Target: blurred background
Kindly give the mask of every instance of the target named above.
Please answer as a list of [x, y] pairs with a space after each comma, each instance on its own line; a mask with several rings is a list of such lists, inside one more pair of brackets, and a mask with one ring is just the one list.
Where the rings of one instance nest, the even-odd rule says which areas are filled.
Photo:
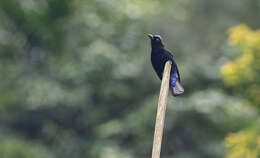
[[149, 33], [161, 35], [167, 48], [173, 52], [181, 74], [182, 81], [186, 91], [185, 95], [181, 97], [175, 97], [169, 96], [168, 100], [165, 129], [163, 139], [161, 158], [260, 158], [260, 118], [259, 114], [260, 104], [260, 32], [259, 28], [260, 0], [238, 0], [234, 1], [220, 0], [215, 1], [203, 0], [192, 1], [188, 0], [91, 0], [84, 1], [76, 0], [0, 0], [0, 158], [123, 158], [151, 157], [153, 134], [160, 83], [150, 63], [150, 41], [145, 34]]

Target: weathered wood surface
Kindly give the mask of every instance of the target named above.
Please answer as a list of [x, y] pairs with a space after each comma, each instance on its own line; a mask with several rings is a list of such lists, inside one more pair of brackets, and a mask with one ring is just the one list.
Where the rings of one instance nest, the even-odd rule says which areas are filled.
[[169, 62], [166, 62], [164, 70], [163, 75], [160, 92], [158, 103], [157, 114], [156, 119], [154, 136], [152, 154], [152, 158], [160, 158], [160, 156], [162, 140], [164, 125], [166, 110], [167, 100], [169, 88], [169, 83], [171, 67], [172, 64], [171, 61], [167, 61]]

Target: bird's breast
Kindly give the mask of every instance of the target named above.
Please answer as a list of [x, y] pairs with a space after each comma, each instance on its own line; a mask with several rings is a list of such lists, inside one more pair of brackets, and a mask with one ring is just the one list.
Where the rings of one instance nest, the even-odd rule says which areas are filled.
[[159, 77], [161, 78], [161, 76], [164, 70], [164, 66], [167, 61], [167, 57], [166, 57], [161, 54], [153, 54], [152, 52], [151, 57], [151, 62], [154, 69]]

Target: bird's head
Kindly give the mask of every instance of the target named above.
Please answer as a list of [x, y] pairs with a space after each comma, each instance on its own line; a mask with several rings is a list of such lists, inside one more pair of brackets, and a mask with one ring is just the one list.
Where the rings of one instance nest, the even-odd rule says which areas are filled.
[[159, 48], [164, 47], [163, 42], [162, 44], [162, 39], [160, 35], [156, 35], [148, 34], [149, 39], [150, 37], [152, 47], [156, 47]]

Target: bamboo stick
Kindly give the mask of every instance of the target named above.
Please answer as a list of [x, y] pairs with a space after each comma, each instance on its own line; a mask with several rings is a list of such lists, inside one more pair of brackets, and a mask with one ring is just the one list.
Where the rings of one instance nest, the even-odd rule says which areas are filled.
[[167, 61], [164, 68], [163, 76], [161, 85], [159, 98], [158, 103], [157, 114], [156, 119], [154, 136], [152, 154], [152, 158], [160, 158], [160, 156], [162, 140], [164, 125], [165, 116], [166, 110], [167, 100], [169, 88], [169, 83], [171, 67], [171, 61]]

